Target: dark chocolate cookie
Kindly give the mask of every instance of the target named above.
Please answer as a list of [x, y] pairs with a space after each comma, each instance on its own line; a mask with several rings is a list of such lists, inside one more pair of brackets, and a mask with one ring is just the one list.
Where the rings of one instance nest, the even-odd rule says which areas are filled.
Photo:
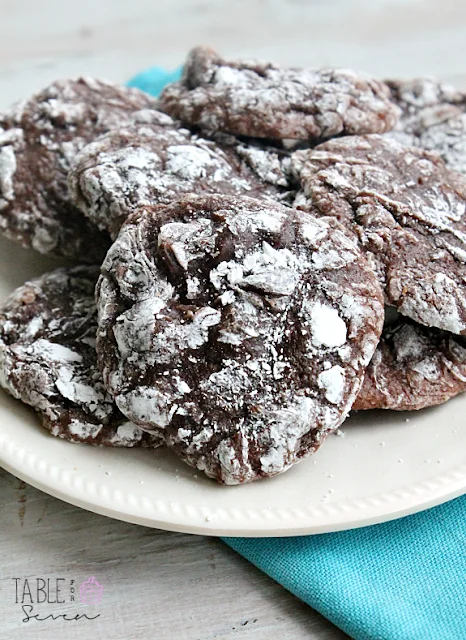
[[393, 98], [401, 110], [401, 116], [396, 126], [389, 135], [405, 145], [416, 146], [438, 153], [449, 167], [466, 175], [466, 94], [452, 87], [431, 79], [419, 79], [410, 81], [392, 81], [388, 83], [391, 89]]
[[98, 267], [77, 267], [72, 269], [60, 269], [27, 283], [15, 291], [0, 307], [0, 385], [14, 397], [33, 407], [40, 415], [43, 426], [53, 434], [74, 442], [123, 447], [142, 446], [157, 447], [161, 440], [155, 435], [145, 433], [121, 414], [106, 391], [96, 362], [95, 339], [97, 320], [94, 298], [94, 290], [99, 271]]
[[349, 70], [335, 69], [312, 70], [295, 68], [283, 68], [270, 63], [258, 62], [227, 62], [210, 49], [199, 47], [191, 51], [186, 63], [181, 81], [167, 86], [161, 96], [161, 105], [169, 114], [190, 125], [196, 125], [209, 132], [219, 131], [261, 138], [317, 140], [343, 134], [381, 133], [392, 129], [397, 119], [397, 108], [389, 101], [389, 91], [384, 83]]
[[401, 316], [394, 325], [385, 328], [376, 351], [365, 373], [364, 380], [361, 390], [352, 409], [375, 409], [416, 410], [440, 404], [466, 390], [466, 345], [464, 339], [441, 330], [425, 327]]
[[[278, 199], [285, 190], [281, 187], [273, 187], [262, 180], [260, 169], [241, 159], [234, 146], [220, 146], [215, 142], [201, 138], [180, 127], [167, 115], [158, 125], [136, 125], [115, 129], [86, 146], [78, 156], [69, 176], [69, 186], [74, 201], [87, 217], [101, 229], [109, 231], [113, 239], [117, 236], [121, 226], [131, 212], [143, 204], [166, 204], [187, 193], [241, 195]], [[271, 158], [269, 165], [274, 165]]]
[[246, 140], [239, 140], [235, 145], [235, 152], [247, 163], [260, 179], [267, 183], [288, 191], [294, 188], [293, 181], [290, 169], [290, 157], [291, 153], [262, 143], [260, 139], [254, 138], [250, 138]]
[[[225, 150], [229, 150], [244, 160], [260, 179], [266, 183], [273, 185], [282, 189], [290, 190], [294, 187], [293, 178], [290, 169], [290, 161], [291, 151], [283, 144], [287, 141], [271, 140], [241, 136], [235, 136], [231, 134], [217, 133], [211, 137]], [[300, 141], [291, 141], [300, 146]], [[306, 144], [306, 149], [311, 145]]]
[[349, 137], [329, 141], [312, 150], [295, 152], [292, 157], [293, 168], [301, 183], [301, 192], [297, 197], [295, 204], [326, 216], [334, 216], [352, 232], [366, 253], [384, 288], [387, 303], [396, 306], [399, 312], [426, 326], [433, 326], [457, 334], [466, 333], [466, 178], [448, 169], [438, 155], [417, 148], [407, 147], [386, 137], [374, 135]]
[[0, 230], [10, 238], [42, 253], [51, 253], [96, 263], [101, 261], [110, 244], [109, 234], [100, 232], [70, 201], [67, 184], [67, 174], [74, 157], [83, 146], [99, 135], [118, 125], [134, 121], [152, 121], [164, 116], [155, 110], [157, 101], [137, 90], [118, 86], [90, 78], [82, 78], [77, 80], [65, 80], [56, 82], [25, 102], [16, 106], [11, 113], [0, 118]]
[[457, 89], [453, 86], [442, 82], [437, 79], [428, 77], [408, 80], [387, 80], [386, 83], [390, 90], [391, 98], [401, 111], [401, 117], [404, 119], [417, 115], [426, 108], [437, 107], [443, 105], [451, 105], [466, 108], [466, 93]]
[[365, 369], [374, 352], [383, 324], [382, 294], [376, 278], [355, 243], [334, 223], [276, 204], [252, 199], [217, 195], [208, 197], [191, 196], [166, 206], [143, 208], [128, 218], [105, 260], [97, 289], [99, 324], [97, 349], [104, 380], [121, 411], [133, 422], [162, 434], [166, 442], [183, 460], [224, 484], [237, 484], [280, 473], [318, 448], [322, 441], [343, 422], [357, 395]]

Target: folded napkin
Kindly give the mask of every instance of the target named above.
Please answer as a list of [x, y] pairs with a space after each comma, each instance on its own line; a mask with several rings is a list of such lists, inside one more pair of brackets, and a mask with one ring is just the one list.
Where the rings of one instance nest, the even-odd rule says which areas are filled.
[[[384, 524], [337, 533], [287, 538], [224, 538], [225, 542], [286, 588], [318, 611], [356, 640], [466, 640], [466, 495], [443, 505], [418, 514]], [[155, 67], [136, 76], [128, 84], [157, 96], [165, 84], [180, 78], [181, 68], [171, 72]]]

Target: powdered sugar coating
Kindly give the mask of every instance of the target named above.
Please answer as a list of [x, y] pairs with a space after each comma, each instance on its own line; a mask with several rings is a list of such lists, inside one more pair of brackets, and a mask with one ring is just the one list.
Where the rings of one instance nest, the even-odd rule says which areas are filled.
[[390, 135], [403, 144], [417, 146], [438, 153], [450, 169], [466, 174], [466, 114], [461, 110], [452, 106], [437, 107], [427, 108], [401, 130], [393, 131]]
[[197, 47], [189, 54], [181, 81], [167, 86], [161, 96], [161, 104], [168, 113], [188, 124], [198, 126], [210, 132], [220, 131], [259, 138], [316, 140], [341, 134], [378, 133], [390, 130], [396, 122], [396, 109], [389, 99], [389, 91], [385, 84], [349, 70], [335, 69], [312, 70], [293, 68], [282, 68], [273, 64], [261, 62], [227, 62], [210, 49]]
[[466, 174], [466, 95], [452, 86], [443, 84], [436, 80], [427, 78], [408, 81], [393, 81], [389, 82], [393, 98], [399, 107], [401, 116], [396, 126], [389, 135], [403, 144], [412, 146], [416, 146], [438, 153], [449, 167], [454, 170]]
[[276, 186], [290, 188], [290, 161], [289, 154], [273, 148], [260, 145], [256, 142], [253, 144], [242, 141], [236, 145], [236, 151], [249, 165], [264, 182], [276, 185]]
[[263, 182], [292, 191], [295, 187], [290, 169], [290, 162], [291, 150], [286, 146], [290, 144], [294, 147], [309, 148], [309, 143], [295, 140], [275, 140], [238, 136], [217, 131], [210, 136], [223, 148], [227, 149], [244, 160], [247, 164]]
[[278, 189], [264, 183], [261, 178], [242, 161], [232, 148], [223, 148], [213, 141], [205, 140], [183, 128], [166, 115], [165, 120], [153, 125], [134, 125], [113, 130], [90, 144], [77, 156], [75, 164], [69, 175], [70, 190], [76, 204], [100, 229], [109, 231], [112, 237], [116, 237], [121, 226], [130, 213], [140, 206], [148, 204], [166, 204], [186, 193], [206, 194], [213, 193], [223, 193], [233, 195], [245, 194], [258, 197], [279, 198], [284, 189]]
[[52, 253], [97, 263], [102, 260], [110, 244], [108, 234], [102, 233], [73, 206], [68, 195], [67, 174], [75, 155], [92, 139], [116, 126], [135, 121], [150, 122], [166, 117], [156, 111], [157, 101], [141, 92], [90, 78], [57, 81], [29, 99], [13, 108], [12, 112], [0, 118], [0, 230], [10, 238], [42, 253]]
[[292, 166], [301, 184], [301, 193], [297, 195], [296, 204], [321, 214], [334, 216], [355, 235], [384, 287], [387, 303], [396, 306], [399, 312], [422, 324], [439, 328], [457, 334], [466, 333], [466, 295], [464, 287], [466, 280], [466, 178], [449, 170], [437, 155], [412, 147], [406, 147], [391, 139], [375, 135], [349, 137], [326, 142], [312, 150], [295, 152], [292, 157]]
[[440, 404], [466, 390], [466, 344], [463, 339], [441, 330], [424, 327], [400, 316], [397, 322], [384, 328], [379, 345], [366, 371], [362, 387], [353, 407], [355, 409], [372, 409], [415, 410]]
[[442, 105], [455, 105], [460, 107], [466, 105], [466, 93], [457, 89], [452, 85], [444, 83], [433, 77], [426, 77], [407, 80], [387, 80], [386, 83], [390, 90], [392, 100], [397, 105], [401, 112], [401, 118], [405, 119], [418, 114], [426, 108], [436, 107]]
[[162, 434], [165, 441], [183, 460], [221, 482], [232, 485], [279, 473], [314, 451], [345, 418], [359, 390], [363, 372], [376, 347], [383, 321], [382, 295], [374, 275], [353, 241], [327, 221], [270, 202], [216, 195], [208, 197], [191, 196], [167, 206], [141, 208], [127, 220], [105, 260], [97, 289], [99, 324], [97, 348], [105, 382], [125, 416], [146, 428]]
[[146, 434], [122, 415], [105, 389], [96, 361], [95, 340], [97, 319], [94, 298], [94, 289], [99, 270], [95, 267], [78, 267], [73, 269], [60, 269], [28, 283], [16, 290], [0, 308], [0, 386], [16, 398], [33, 407], [40, 415], [42, 423], [53, 435], [75, 442], [124, 447], [141, 446], [157, 447], [161, 440], [154, 435]]

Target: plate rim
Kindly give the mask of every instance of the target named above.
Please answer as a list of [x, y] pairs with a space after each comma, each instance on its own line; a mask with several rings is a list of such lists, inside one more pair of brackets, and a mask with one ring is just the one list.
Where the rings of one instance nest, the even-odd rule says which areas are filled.
[[[103, 480], [95, 481], [74, 470], [65, 469], [56, 462], [52, 462], [3, 435], [0, 430], [0, 464], [4, 469], [42, 491], [65, 502], [104, 516], [147, 527], [198, 535], [242, 537], [282, 537], [312, 535], [354, 529], [394, 520], [431, 508], [466, 493], [466, 463], [422, 481], [398, 489], [354, 499], [347, 499], [322, 505], [287, 509], [280, 508], [252, 509], [224, 508], [213, 511], [201, 505], [187, 504], [171, 500], [167, 502], [159, 497], [138, 496], [121, 488], [116, 489], [107, 486]], [[228, 486], [220, 489], [228, 491]]]

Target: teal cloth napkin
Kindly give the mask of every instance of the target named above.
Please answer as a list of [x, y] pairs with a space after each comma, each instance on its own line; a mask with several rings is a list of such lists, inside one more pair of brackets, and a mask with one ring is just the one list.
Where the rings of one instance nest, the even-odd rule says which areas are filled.
[[[379, 525], [343, 532], [291, 538], [223, 538], [226, 543], [282, 585], [322, 614], [356, 640], [466, 640], [466, 495], [441, 506], [406, 518]], [[180, 78], [181, 68], [171, 72], [155, 67], [136, 76], [128, 83], [157, 97], [164, 85]]]
[[172, 71], [168, 71], [163, 68], [158, 66], [154, 66], [137, 74], [127, 82], [127, 86], [137, 88], [153, 96], [157, 97], [161, 92], [165, 85], [180, 79], [182, 72], [182, 66]]
[[393, 522], [342, 532], [290, 538], [224, 538], [226, 543], [298, 597], [303, 600], [356, 640], [466, 640], [466, 495], [440, 506]]

